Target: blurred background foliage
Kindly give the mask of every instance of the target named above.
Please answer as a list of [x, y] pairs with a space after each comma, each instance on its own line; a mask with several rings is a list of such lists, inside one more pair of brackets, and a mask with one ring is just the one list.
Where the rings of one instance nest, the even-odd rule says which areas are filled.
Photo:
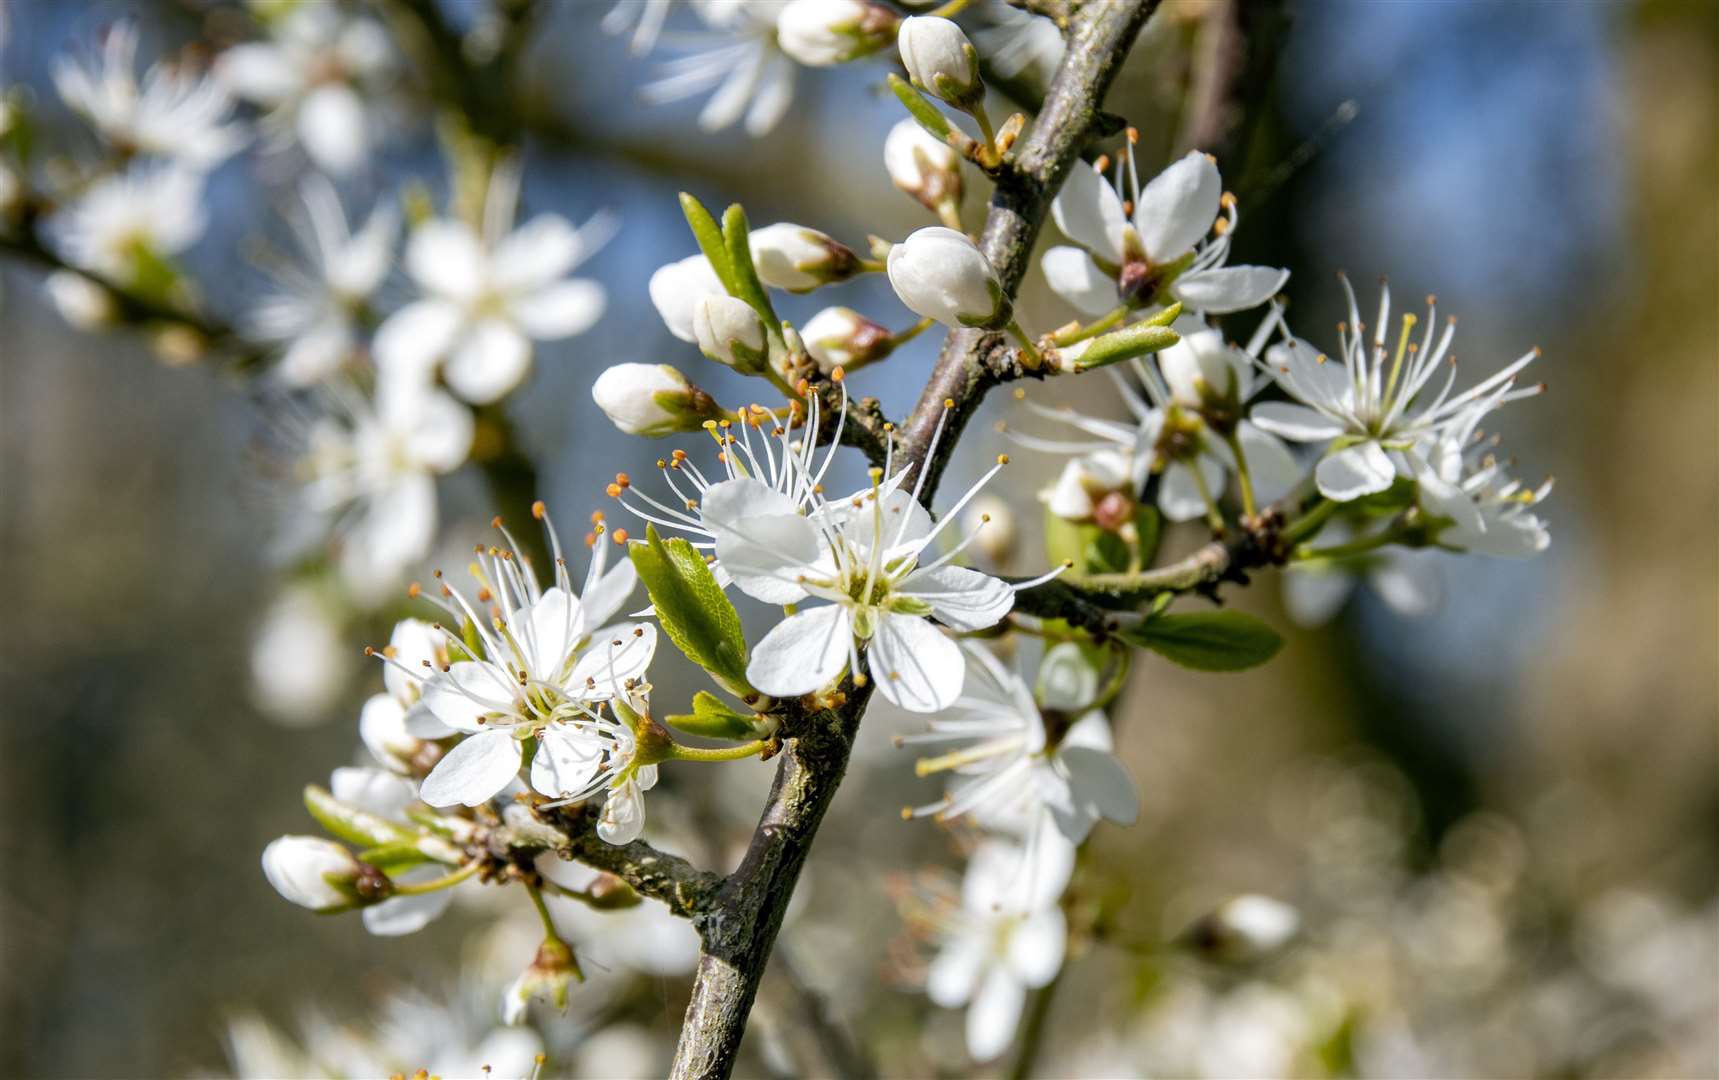
[[[1196, 676], [1146, 656], [1113, 720], [1147, 808], [1141, 828], [1102, 828], [1075, 889], [1093, 940], [1046, 1008], [1036, 1073], [1716, 1076], [1719, 969], [1719, 553], [1716, 549], [1719, 10], [1707, 3], [1167, 3], [1158, 14], [1108, 104], [1142, 128], [1143, 169], [1190, 145], [1214, 150], [1244, 213], [1237, 260], [1290, 266], [1291, 323], [1318, 341], [1338, 318], [1337, 269], [1364, 283], [1385, 271], [1403, 298], [1431, 292], [1462, 320], [1456, 352], [1484, 370], [1539, 343], [1550, 394], [1509, 414], [1508, 445], [1526, 478], [1556, 472], [1552, 550], [1529, 564], [1436, 557], [1445, 603], [1431, 616], [1406, 620], [1362, 590], [1328, 628], [1296, 632], [1276, 662], [1242, 676]], [[267, 409], [234, 379], [160, 364], [138, 339], [73, 333], [44, 301], [34, 269], [0, 263], [0, 420], [6, 596], [0, 905], [5, 1075], [160, 1075], [219, 1065], [224, 1017], [253, 1006], [286, 1020], [308, 1004], [359, 1017], [383, 990], [449, 986], [487, 915], [450, 918], [403, 942], [368, 937], [355, 919], [315, 919], [277, 899], [256, 866], [268, 838], [304, 829], [298, 789], [352, 757], [357, 704], [380, 680], [351, 640], [342, 699], [307, 727], [269, 723], [250, 699], [251, 638], [274, 592], [268, 553], [278, 507]], [[796, 220], [848, 240], [905, 234], [923, 213], [887, 184], [879, 147], [897, 113], [870, 66], [801, 74], [794, 111], [764, 140], [696, 131], [692, 104], [650, 110], [635, 95], [649, 67], [595, 29], [606, 3], [547, 4], [525, 65], [526, 207], [582, 218], [610, 207], [624, 227], [587, 270], [610, 287], [610, 311], [592, 333], [540, 347], [534, 380], [509, 406], [563, 521], [605, 504], [600, 487], [614, 470], [647, 471], [659, 447], [616, 435], [587, 392], [601, 366], [626, 359], [682, 362], [725, 400], [750, 391], [667, 336], [644, 292], [652, 269], [693, 250], [672, 196], [685, 187], [712, 204], [743, 200], [754, 223]], [[896, 819], [898, 806], [928, 797], [878, 716], [817, 848], [783, 941], [893, 1073], [961, 1072], [959, 1021], [914, 996], [891, 888], [949, 857], [960, 837]], [[232, 12], [207, 4], [12, 1], [0, 71], [53, 108], [49, 58], [111, 19], [135, 13], [159, 50], [231, 24]], [[1267, 892], [1302, 908], [1307, 944], [1267, 970], [1219, 974], [1161, 946], [1226, 895]], [[189, 260], [216, 310], [235, 311], [258, 286], [254, 237], [279, 233], [281, 186], [255, 183], [243, 157], [214, 177], [215, 225]], [[771, 767], [744, 763], [668, 779], [664, 841], [727, 870], [750, 831]], [[639, 978], [606, 1007], [668, 1046], [684, 1003], [685, 977]], [[937, 345], [929, 336], [854, 382], [898, 415], [917, 394]], [[446, 189], [428, 125], [398, 137], [365, 185], [385, 196], [410, 175]], [[1033, 492], [1056, 463], [1019, 452], [1009, 488], [1029, 540], [1017, 568], [1035, 568]], [[481, 483], [463, 474], [446, 486], [453, 551], [489, 516]], [[883, 281], [863, 278], [839, 302], [905, 324]], [[1034, 274], [1021, 310], [1028, 327], [1053, 327], [1070, 317]], [[1030, 386], [1034, 399], [1104, 409], [1108, 383]], [[958, 484], [1007, 443], [977, 424], [956, 466]], [[1284, 626], [1275, 573], [1235, 599]], [[784, 315], [802, 320], [827, 299], [794, 297]], [[998, 394], [986, 417], [1012, 423], [1017, 405]], [[593, 1021], [577, 1009], [559, 1039], [573, 1042]], [[658, 681], [665, 702], [692, 684], [670, 672]], [[780, 1020], [767, 989], [759, 1027]]]

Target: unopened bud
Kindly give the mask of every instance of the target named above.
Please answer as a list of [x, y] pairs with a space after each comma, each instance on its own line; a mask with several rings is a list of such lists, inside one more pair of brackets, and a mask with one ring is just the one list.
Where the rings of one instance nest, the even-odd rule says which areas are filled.
[[892, 287], [905, 306], [915, 313], [951, 327], [1001, 328], [1009, 322], [1013, 311], [990, 260], [966, 234], [946, 227], [934, 226], [917, 230], [890, 250], [886, 267]]
[[57, 312], [72, 327], [83, 330], [92, 330], [111, 325], [117, 316], [117, 307], [113, 297], [108, 290], [85, 276], [72, 271], [55, 271], [46, 278], [44, 286]]
[[1038, 494], [1052, 515], [1074, 522], [1090, 522], [1096, 519], [1101, 501], [1113, 493], [1129, 494], [1133, 484], [1128, 456], [1118, 451], [1097, 451], [1067, 462], [1055, 483]]
[[706, 357], [744, 372], [755, 372], [763, 369], [766, 359], [766, 330], [762, 319], [751, 305], [732, 296], [710, 295], [700, 299], [693, 308], [693, 327], [699, 347]]
[[563, 1011], [567, 1007], [571, 982], [583, 982], [583, 974], [570, 947], [552, 936], [543, 940], [531, 964], [505, 992], [502, 1011], [504, 1023], [517, 1025], [523, 1022], [530, 1000], [542, 1000]]
[[1158, 352], [1158, 363], [1173, 397], [1179, 402], [1197, 409], [1204, 404], [1233, 404], [1240, 390], [1239, 371], [1245, 370], [1246, 359], [1225, 343], [1220, 331], [1206, 327], [1196, 319], [1190, 317], [1179, 320], [1175, 328], [1182, 336], [1180, 341]]
[[808, 292], [822, 285], [847, 280], [859, 270], [860, 259], [854, 251], [820, 231], [791, 223], [778, 223], [749, 233], [748, 241], [756, 273], [765, 285], [799, 293]]
[[585, 890], [588, 905], [597, 910], [622, 910], [635, 907], [642, 903], [642, 897], [633, 887], [620, 877], [606, 872], [598, 875]]
[[884, 143], [884, 160], [886, 169], [894, 185], [935, 213], [943, 204], [958, 206], [964, 193], [960, 167], [961, 156], [950, 146], [929, 133], [916, 121], [910, 118], [898, 122], [890, 131]]
[[676, 337], [689, 343], [697, 342], [693, 324], [693, 311], [698, 301], [707, 295], [727, 295], [726, 290], [708, 259], [703, 254], [696, 254], [661, 267], [652, 274], [648, 284], [649, 295], [667, 329]]
[[894, 13], [879, 5], [858, 0], [791, 0], [777, 16], [777, 40], [782, 51], [799, 63], [815, 67], [834, 66], [871, 54], [887, 46], [895, 37], [899, 19]]
[[894, 348], [893, 335], [889, 329], [864, 317], [850, 308], [836, 306], [823, 309], [811, 319], [800, 333], [807, 351], [823, 374], [829, 375], [838, 367], [851, 371], [886, 357]]
[[282, 897], [293, 903], [314, 911], [328, 911], [383, 900], [391, 891], [391, 882], [375, 868], [360, 862], [342, 845], [321, 838], [306, 836], [283, 836], [271, 842], [262, 853], [262, 867], [269, 882]]
[[968, 112], [980, 102], [984, 90], [976, 51], [961, 28], [951, 20], [935, 16], [908, 17], [901, 25], [898, 36], [901, 59], [914, 84], [932, 93], [953, 107]]
[[1226, 963], [1247, 963], [1259, 960], [1279, 950], [1293, 938], [1299, 929], [1300, 919], [1296, 908], [1273, 898], [1256, 894], [1243, 894], [1230, 899], [1190, 927], [1182, 939], [1186, 945], [1215, 960]]
[[611, 366], [599, 376], [592, 388], [593, 399], [619, 430], [629, 434], [656, 437], [676, 432], [698, 430], [705, 421], [721, 418], [721, 411], [709, 394], [688, 380], [671, 365], [625, 363]]

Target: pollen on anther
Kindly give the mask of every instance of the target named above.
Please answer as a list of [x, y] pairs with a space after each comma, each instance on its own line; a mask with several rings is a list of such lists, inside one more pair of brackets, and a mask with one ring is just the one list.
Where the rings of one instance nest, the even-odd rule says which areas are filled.
[[374, 647], [366, 645], [364, 648], [363, 653], [366, 657], [373, 657], [377, 655], [377, 651]]
[[503, 527], [503, 518], [499, 515], [493, 516], [490, 523], [492, 527], [499, 529]]
[[609, 483], [605, 490], [607, 495], [613, 498], [619, 498], [623, 490], [620, 485], [613, 483]]
[[946, 410], [954, 408], [955, 403], [953, 399], [946, 397], [943, 401], [943, 406]]
[[626, 529], [616, 529], [613, 534], [613, 539], [616, 544], [625, 544], [630, 537]]
[[1009, 455], [1005, 453], [997, 455], [996, 461], [998, 465], [1007, 465], [1010, 460]]
[[845, 369], [841, 366], [836, 366], [831, 373], [831, 378], [833, 382], [840, 383], [845, 379]]
[[407, 587], [407, 596], [411, 599], [417, 599], [421, 593], [422, 589], [420, 583], [414, 582]]
[[1133, 145], [1138, 143], [1140, 136], [1138, 128], [1134, 126], [1129, 126], [1125, 132], [1128, 143]]
[[543, 500], [536, 500], [532, 503], [531, 512], [535, 520], [542, 520], [546, 514], [546, 506]]
[[1108, 155], [1101, 155], [1092, 163], [1095, 170], [1101, 173], [1108, 169], [1110, 162]]

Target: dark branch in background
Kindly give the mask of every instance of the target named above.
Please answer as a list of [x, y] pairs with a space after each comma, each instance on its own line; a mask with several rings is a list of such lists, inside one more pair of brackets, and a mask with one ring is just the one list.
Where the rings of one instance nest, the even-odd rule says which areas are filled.
[[[784, 722], [785, 749], [761, 818], [741, 867], [725, 881], [713, 907], [695, 920], [705, 943], [672, 1071], [674, 1078], [729, 1076], [785, 910], [822, 819], [841, 780], [871, 687], [842, 686], [848, 695], [838, 707]], [[1038, 119], [1013, 165], [1000, 172], [982, 242], [1011, 297], [1017, 292], [1049, 202], [1091, 134], [1108, 87], [1157, 0], [1108, 0], [1081, 5], [1068, 19], [1069, 46]], [[995, 377], [986, 374], [980, 350], [991, 347], [997, 336], [963, 331], [951, 334], [919, 404], [901, 436], [899, 462], [915, 470], [930, 468], [922, 497], [929, 504], [950, 448]], [[927, 461], [930, 436], [946, 397], [954, 400], [950, 426], [935, 461]]]

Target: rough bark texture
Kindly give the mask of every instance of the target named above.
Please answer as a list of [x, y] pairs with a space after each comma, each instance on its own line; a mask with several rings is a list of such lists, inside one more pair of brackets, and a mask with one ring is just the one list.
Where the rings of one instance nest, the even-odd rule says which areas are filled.
[[[785, 911], [820, 824], [845, 771], [854, 736], [871, 687], [846, 688], [848, 698], [836, 709], [812, 713], [785, 730], [787, 744], [762, 816], [742, 865], [725, 881], [709, 908], [695, 918], [704, 946], [672, 1070], [675, 1078], [727, 1077], [732, 1073], [741, 1039]], [[1068, 18], [1069, 48], [1041, 112], [1013, 160], [1001, 167], [981, 243], [1011, 297], [1017, 292], [1050, 201], [1092, 133], [1109, 84], [1157, 0], [1095, 0], [1078, 7]], [[900, 433], [901, 462], [930, 470], [921, 496], [928, 504], [961, 428], [993, 381], [987, 354], [1005, 347], [997, 335], [963, 330], [950, 335], [918, 405]], [[946, 398], [956, 403], [933, 461], [929, 452], [931, 437]]]

